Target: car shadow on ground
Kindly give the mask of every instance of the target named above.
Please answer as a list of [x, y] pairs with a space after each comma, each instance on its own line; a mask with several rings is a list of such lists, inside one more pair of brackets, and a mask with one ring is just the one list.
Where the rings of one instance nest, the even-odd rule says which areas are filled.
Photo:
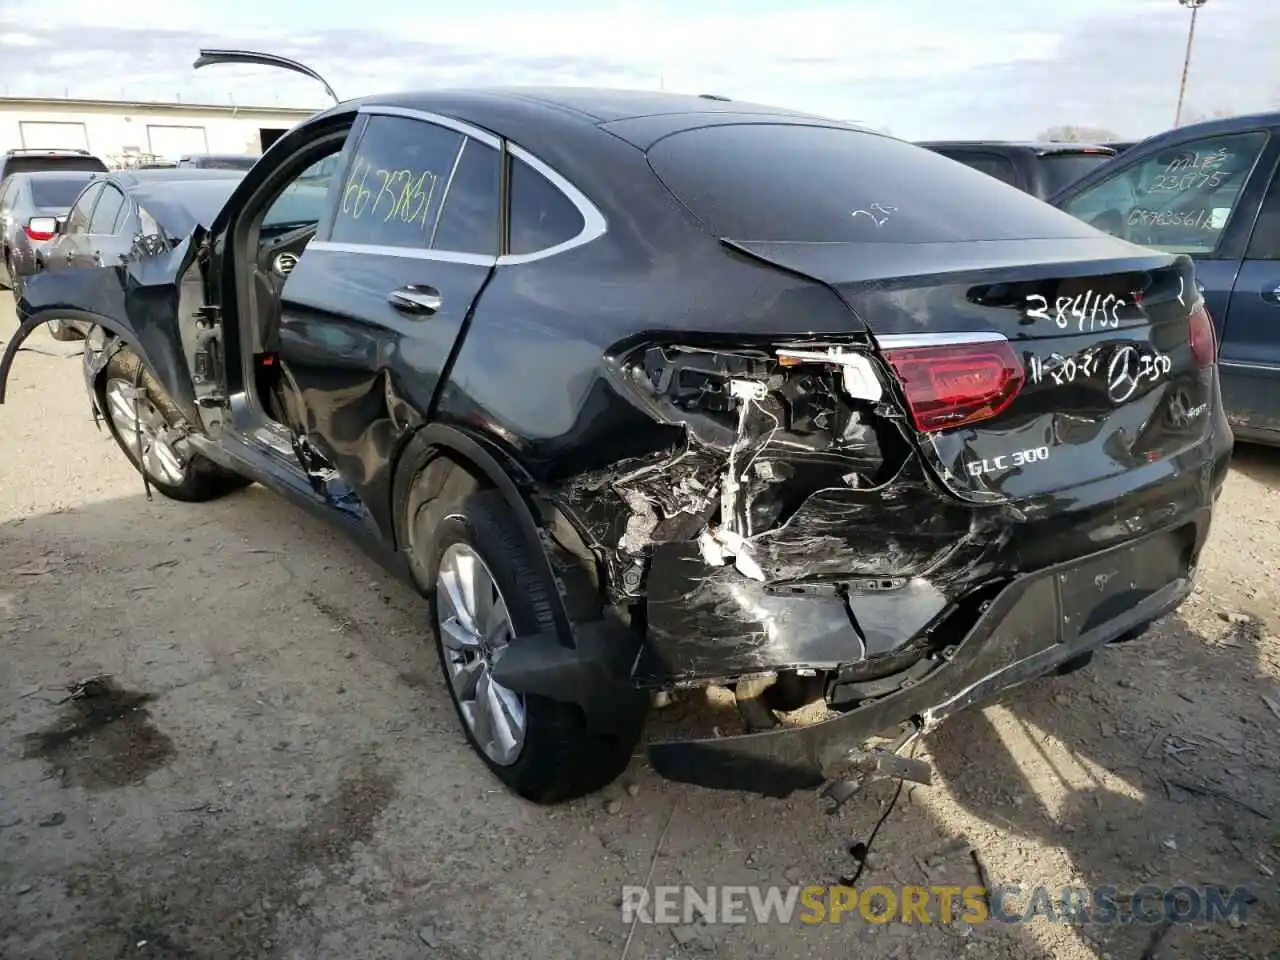
[[[1069, 932], [1107, 955], [1138, 957], [1163, 933], [1161, 957], [1272, 957], [1280, 936], [1273, 873], [1280, 863], [1276, 817], [1280, 817], [1280, 755], [1270, 735], [1276, 724], [1260, 694], [1270, 693], [1274, 680], [1258, 674], [1260, 625], [1252, 620], [1218, 621], [1221, 631], [1173, 614], [1136, 642], [1101, 649], [1090, 666], [1070, 676], [1037, 681], [994, 709], [959, 714], [930, 738], [929, 752], [951, 798], [970, 816], [1017, 844], [1045, 851], [994, 882], [1021, 884], [1025, 894], [1014, 901], [1024, 908], [1033, 885], [1105, 887], [1130, 894], [1143, 888], [1220, 885], [1222, 894], [1244, 887], [1244, 923], [1225, 918], [1174, 925], [1166, 933], [1162, 924], [1074, 924]], [[1159, 898], [1146, 900], [1146, 909], [1162, 910]]]
[[[831, 818], [812, 795], [775, 801], [660, 782], [639, 758], [615, 788], [555, 810], [539, 810], [505, 795], [462, 742], [425, 628], [426, 604], [323, 524], [256, 486], [215, 503], [195, 506], [131, 497], [0, 525], [0, 566], [12, 575], [0, 592], [0, 625], [8, 654], [0, 668], [0, 769], [0, 827], [0, 883], [24, 891], [0, 920], [0, 954], [114, 956], [145, 940], [162, 956], [405, 956], [427, 897], [448, 958], [480, 957], [505, 939], [531, 957], [617, 955], [627, 933], [616, 906], [621, 885], [641, 883], [653, 863], [653, 883], [834, 883], [852, 870], [848, 844], [868, 839], [895, 786], [877, 783]], [[924, 794], [907, 790], [881, 828], [859, 886], [978, 882], [966, 845], [983, 848], [999, 882], [1060, 884], [1067, 873], [1086, 886], [1177, 879], [1230, 884], [1245, 873], [1270, 824], [1204, 794], [1165, 795], [1161, 779], [1219, 787], [1250, 803], [1274, 805], [1275, 749], [1247, 735], [1268, 716], [1214, 696], [1251, 681], [1252, 643], [1243, 633], [1213, 653], [1176, 617], [1147, 639], [1106, 651], [1086, 672], [1029, 686], [1000, 708], [955, 717], [926, 740], [940, 783]], [[945, 957], [969, 942], [1030, 958], [1061, 956], [1062, 937], [1127, 945], [1147, 932], [1104, 931], [1105, 937], [1000, 924], [858, 924], [717, 928], [712, 944], [726, 956], [886, 956]], [[68, 713], [66, 686], [100, 672], [118, 677], [128, 736], [109, 735]], [[641, 927], [629, 956], [669, 956], [674, 935], [667, 927]], [[523, 912], [531, 890], [552, 923], [531, 940]], [[1252, 917], [1230, 940], [1272, 936], [1275, 929]], [[1220, 769], [1209, 764], [1220, 741], [1243, 751]], [[737, 719], [708, 706], [713, 724]]]
[[1257, 482], [1274, 489], [1280, 489], [1280, 448], [1264, 446], [1241, 442], [1237, 442], [1234, 448], [1231, 467]]

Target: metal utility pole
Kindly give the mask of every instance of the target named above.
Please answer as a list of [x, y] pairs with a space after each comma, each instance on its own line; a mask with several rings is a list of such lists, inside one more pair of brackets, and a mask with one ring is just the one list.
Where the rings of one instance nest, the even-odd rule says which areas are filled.
[[1191, 12], [1190, 24], [1179, 93], [1175, 116], [1174, 127], [1179, 126], [1182, 112], [1186, 85], [1193, 42], [1196, 20], [1198, 9], [1204, 5], [1209, 0], [1178, 0], [1181, 6], [1190, 8]]

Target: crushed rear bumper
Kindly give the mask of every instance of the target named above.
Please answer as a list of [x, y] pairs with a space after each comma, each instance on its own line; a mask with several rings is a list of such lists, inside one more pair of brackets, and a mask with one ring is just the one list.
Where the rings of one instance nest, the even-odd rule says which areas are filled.
[[818, 787], [847, 763], [850, 754], [869, 739], [914, 719], [927, 730], [951, 714], [987, 700], [1175, 610], [1191, 591], [1197, 559], [1209, 530], [1210, 508], [1204, 508], [1175, 526], [1103, 551], [1019, 577], [993, 599], [961, 642], [940, 652], [932, 670], [912, 684], [827, 721], [754, 734], [699, 740], [657, 742], [649, 745], [650, 761], [659, 774], [669, 779], [713, 788], [752, 791], [768, 796], [785, 796], [796, 790]]

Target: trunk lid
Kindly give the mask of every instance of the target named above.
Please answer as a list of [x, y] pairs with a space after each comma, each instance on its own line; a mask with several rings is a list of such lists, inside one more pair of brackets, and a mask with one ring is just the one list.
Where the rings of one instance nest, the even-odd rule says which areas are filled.
[[945, 484], [960, 497], [980, 501], [1024, 500], [1052, 495], [1132, 471], [1151, 471], [1201, 440], [1210, 423], [1214, 390], [1212, 333], [1186, 257], [1156, 252], [1098, 234], [1092, 237], [923, 243], [724, 242], [743, 253], [826, 284], [837, 292], [867, 328], [876, 345], [883, 378], [907, 414], [906, 424]]

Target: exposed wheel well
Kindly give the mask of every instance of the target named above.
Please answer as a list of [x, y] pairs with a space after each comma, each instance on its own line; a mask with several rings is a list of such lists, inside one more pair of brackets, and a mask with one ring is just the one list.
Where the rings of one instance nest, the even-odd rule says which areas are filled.
[[[434, 500], [440, 509], [478, 489], [493, 488], [502, 494], [520, 526], [518, 534], [556, 589], [556, 624], [561, 638], [573, 637], [573, 623], [599, 619], [604, 610], [599, 563], [574, 526], [549, 503], [538, 500], [521, 477], [518, 466], [487, 442], [438, 423], [423, 427], [408, 443], [397, 463], [393, 481], [392, 504], [396, 549], [404, 553], [416, 579], [420, 572], [414, 568], [408, 520]], [[427, 586], [419, 579], [420, 590]]]

